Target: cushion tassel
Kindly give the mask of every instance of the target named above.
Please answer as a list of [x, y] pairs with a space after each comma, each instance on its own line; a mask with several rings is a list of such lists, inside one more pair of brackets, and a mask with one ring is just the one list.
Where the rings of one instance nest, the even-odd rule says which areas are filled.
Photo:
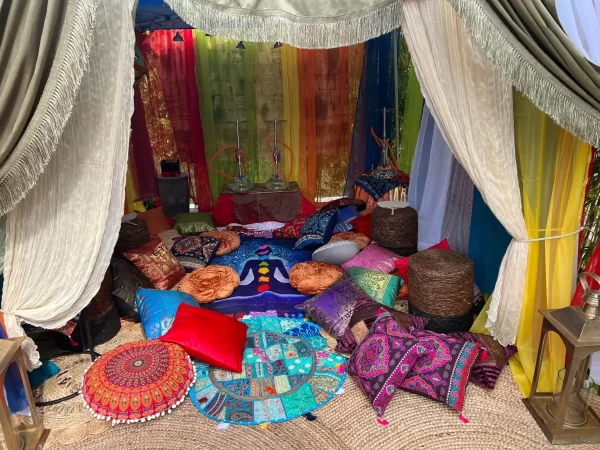
[[317, 419], [317, 416], [313, 415], [310, 411], [303, 416], [309, 421], [313, 421]]
[[463, 416], [462, 412], [459, 416], [459, 418], [462, 422], [466, 424], [467, 423], [469, 423], [469, 420]]
[[377, 421], [380, 425], [385, 427], [389, 425], [389, 423], [386, 419], [377, 417]]
[[344, 365], [342, 364], [338, 364], [338, 374], [343, 374], [345, 370]]
[[484, 348], [481, 354], [480, 360], [483, 362], [487, 361], [488, 357], [488, 350]]
[[263, 429], [267, 429], [269, 427], [270, 423], [266, 422], [268, 423], [264, 423], [259, 425], [258, 424], [259, 428]]

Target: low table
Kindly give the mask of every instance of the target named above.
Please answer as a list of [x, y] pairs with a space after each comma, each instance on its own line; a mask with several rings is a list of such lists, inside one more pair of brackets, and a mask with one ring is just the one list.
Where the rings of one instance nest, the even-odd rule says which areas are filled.
[[223, 188], [213, 209], [212, 216], [215, 226], [223, 227], [231, 223], [247, 224], [270, 221], [287, 222], [299, 215], [314, 213], [315, 209], [314, 205], [302, 195], [296, 182], [290, 182], [287, 191], [272, 191], [267, 189], [264, 183], [257, 184], [248, 192], [242, 193]]

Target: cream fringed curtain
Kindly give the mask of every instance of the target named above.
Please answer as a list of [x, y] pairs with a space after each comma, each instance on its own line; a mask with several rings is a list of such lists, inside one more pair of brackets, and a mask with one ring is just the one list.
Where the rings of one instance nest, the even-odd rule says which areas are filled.
[[[34, 188], [8, 215], [4, 289], [2, 303], [4, 318], [9, 336], [13, 337], [25, 334], [20, 325], [23, 321], [43, 328], [57, 328], [79, 313], [97, 292], [107, 269], [119, 230], [124, 201], [130, 118], [133, 110], [133, 85], [134, 33], [131, 20], [134, 0], [103, 0], [98, 8], [89, 70], [85, 72], [72, 114], [61, 137], [57, 150]], [[38, 366], [39, 355], [30, 340], [26, 348], [29, 369]]]
[[452, 151], [478, 188], [489, 207], [513, 238], [503, 259], [488, 314], [487, 329], [504, 345], [514, 343], [519, 322], [528, 253], [528, 243], [519, 241], [527, 239], [527, 232], [523, 216], [515, 153], [513, 115], [512, 86], [501, 78], [500, 72], [491, 64], [468, 32], [447, 0], [405, 0], [403, 29], [427, 104]]

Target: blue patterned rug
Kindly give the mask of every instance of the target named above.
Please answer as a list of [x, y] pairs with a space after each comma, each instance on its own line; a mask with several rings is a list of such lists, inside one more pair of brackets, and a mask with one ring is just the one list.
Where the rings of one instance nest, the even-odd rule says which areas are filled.
[[195, 361], [196, 381], [190, 392], [190, 398], [203, 415], [220, 422], [241, 425], [258, 425], [264, 423], [284, 422], [306, 414], [320, 407], [332, 399], [336, 392], [343, 384], [346, 376], [344, 368], [345, 358], [329, 351], [324, 338], [319, 335], [319, 326], [302, 320], [263, 316], [242, 320], [249, 326], [242, 373], [233, 373]]
[[214, 258], [211, 264], [229, 266], [233, 268], [240, 277], [240, 285], [235, 289], [230, 297], [202, 306], [226, 314], [256, 311], [279, 310], [286, 311], [296, 311], [294, 306], [309, 298], [300, 293], [289, 285], [289, 270], [298, 263], [311, 260], [313, 254], [309, 251], [293, 250], [294, 240], [286, 239], [247, 238], [242, 237], [240, 247], [232, 253]]

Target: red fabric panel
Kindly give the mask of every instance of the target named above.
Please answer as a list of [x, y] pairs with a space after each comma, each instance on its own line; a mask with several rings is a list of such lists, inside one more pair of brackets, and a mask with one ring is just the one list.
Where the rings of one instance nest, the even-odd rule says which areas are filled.
[[155, 167], [149, 135], [146, 123], [144, 106], [140, 92], [139, 84], [136, 84], [134, 91], [134, 110], [131, 121], [131, 141], [129, 166], [132, 182], [134, 185], [134, 197], [132, 201], [151, 199], [158, 196], [158, 192]]
[[160, 340], [177, 344], [184, 348], [191, 357], [205, 363], [239, 374], [242, 370], [242, 363], [248, 326], [241, 322], [217, 312], [184, 304], [180, 304], [171, 327], [167, 333], [159, 338]]
[[[202, 127], [200, 116], [198, 93], [196, 85], [194, 52], [192, 30], [178, 30], [183, 38], [184, 42], [174, 42], [173, 38], [175, 34], [175, 30], [157, 30], [143, 40], [140, 46], [146, 58], [150, 71], [154, 67], [160, 80], [164, 98], [176, 145], [177, 154], [174, 156], [181, 161], [182, 170], [188, 172], [190, 179], [190, 193], [197, 203], [199, 211], [210, 211], [212, 204], [212, 197], [209, 184]], [[152, 58], [147, 58], [150, 53]]]
[[371, 215], [370, 213], [363, 216], [360, 216], [348, 222], [354, 227], [354, 231], [361, 233], [371, 239]]

